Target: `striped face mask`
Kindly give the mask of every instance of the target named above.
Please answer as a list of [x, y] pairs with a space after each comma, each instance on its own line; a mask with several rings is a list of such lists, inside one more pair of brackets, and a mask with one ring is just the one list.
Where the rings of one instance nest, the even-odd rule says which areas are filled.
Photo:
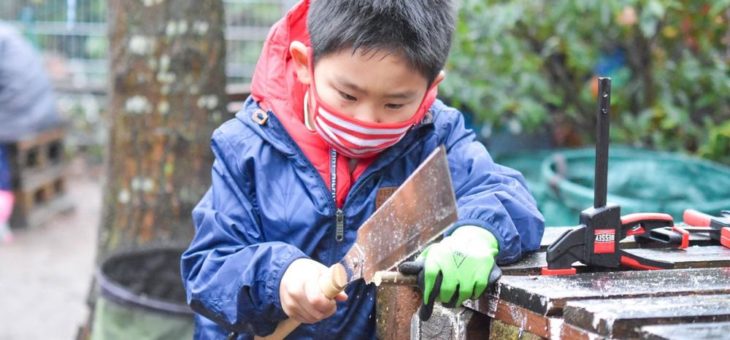
[[437, 93], [437, 84], [432, 85], [427, 91], [419, 107], [413, 116], [405, 121], [394, 123], [375, 123], [358, 120], [338, 111], [321, 100], [312, 81], [310, 92], [313, 97], [313, 117], [315, 129], [324, 140], [339, 153], [350, 158], [371, 158], [401, 140], [411, 127], [422, 120], [435, 100]]

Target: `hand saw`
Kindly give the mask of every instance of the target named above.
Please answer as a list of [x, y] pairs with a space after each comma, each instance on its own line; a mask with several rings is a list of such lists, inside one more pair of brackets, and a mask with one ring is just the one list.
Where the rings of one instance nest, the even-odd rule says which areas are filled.
[[[356, 242], [340, 262], [331, 266], [328, 272], [319, 279], [321, 289], [324, 295], [332, 300], [346, 285], [362, 278], [367, 284], [377, 280], [376, 272], [393, 270], [402, 261], [413, 256], [425, 246], [440, 237], [447, 227], [457, 220], [456, 202], [444, 146], [440, 146], [430, 154], [406, 180], [358, 230]], [[288, 319], [281, 322], [272, 335], [256, 339], [282, 339], [297, 327], [300, 323], [292, 319]]]

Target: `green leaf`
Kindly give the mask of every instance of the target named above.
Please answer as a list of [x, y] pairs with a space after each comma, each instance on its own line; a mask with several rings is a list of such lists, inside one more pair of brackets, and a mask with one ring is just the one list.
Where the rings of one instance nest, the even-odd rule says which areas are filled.
[[713, 17], [719, 15], [724, 12], [730, 8], [730, 0], [713, 0], [712, 4], [708, 13], [710, 17]]

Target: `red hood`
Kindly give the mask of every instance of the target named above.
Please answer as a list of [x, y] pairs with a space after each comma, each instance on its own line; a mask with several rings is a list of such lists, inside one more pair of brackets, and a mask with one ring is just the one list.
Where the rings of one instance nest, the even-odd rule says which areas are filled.
[[306, 23], [310, 0], [303, 0], [297, 4], [278, 22], [271, 29], [263, 47], [261, 54], [257, 63], [252, 81], [251, 89], [253, 97], [265, 109], [273, 111], [276, 115], [285, 125], [291, 125], [293, 117], [299, 123], [303, 122], [303, 100], [306, 87], [298, 81], [295, 71], [294, 63], [289, 52], [289, 46], [292, 41], [300, 41], [309, 47], [310, 43]]
[[[307, 89], [297, 78], [294, 63], [289, 52], [289, 47], [292, 41], [299, 41], [310, 47], [310, 41], [307, 29], [306, 23], [310, 0], [302, 0], [289, 11], [286, 16], [273, 26], [265, 43], [255, 69], [251, 87], [252, 95], [262, 108], [273, 112], [322, 177], [325, 183], [330, 183], [329, 154], [329, 147], [316, 132], [308, 131], [303, 122], [303, 107], [304, 95]], [[361, 175], [373, 159], [361, 160], [354, 171], [349, 170], [348, 159], [344, 157], [337, 157], [337, 205], [342, 206], [349, 190], [355, 179]]]

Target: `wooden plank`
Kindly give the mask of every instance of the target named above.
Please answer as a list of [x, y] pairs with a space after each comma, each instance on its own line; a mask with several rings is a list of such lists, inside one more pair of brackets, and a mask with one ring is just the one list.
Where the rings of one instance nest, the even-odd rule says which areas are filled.
[[[529, 334], [541, 338], [560, 338], [563, 320], [559, 318], [549, 317], [535, 313], [527, 309], [496, 298], [492, 296], [487, 303], [484, 299], [473, 302], [469, 300], [466, 304], [469, 308], [475, 310], [475, 314], [483, 314], [491, 317], [490, 333], [492, 338], [502, 339], [503, 338], [516, 338], [512, 335], [522, 335]], [[486, 314], [482, 310], [490, 310]]]
[[672, 269], [693, 268], [726, 267], [730, 267], [730, 249], [724, 247], [720, 245], [714, 245], [710, 246], [695, 246], [684, 249], [632, 249], [626, 250], [626, 252], [648, 259], [660, 262], [668, 263]]
[[66, 192], [66, 179], [62, 177], [51, 177], [45, 179], [43, 182], [35, 183], [33, 187], [25, 188], [22, 187], [15, 190], [16, 201], [18, 206], [26, 210], [31, 210], [38, 206], [50, 201]]
[[484, 296], [474, 304], [476, 310], [488, 314], [489, 300], [496, 295], [499, 299], [527, 309], [540, 315], [551, 316], [561, 316], [564, 305], [569, 301], [603, 298], [607, 299], [670, 296], [686, 294], [730, 294], [730, 268], [703, 268], [697, 269], [662, 270], [656, 271], [631, 271], [596, 273], [586, 273], [569, 276], [502, 276], [494, 292]]
[[32, 210], [27, 219], [27, 226], [33, 228], [47, 223], [60, 214], [68, 213], [74, 210], [74, 204], [66, 194], [57, 197], [39, 207]]
[[15, 190], [20, 191], [34, 191], [48, 183], [53, 182], [60, 179], [64, 181], [67, 165], [64, 161], [64, 163], [57, 164], [37, 169], [24, 171], [20, 173], [20, 180]]
[[376, 329], [376, 334], [379, 339], [406, 339], [410, 338], [411, 324], [411, 318], [421, 304], [421, 299], [420, 294], [415, 287], [399, 285], [382, 285], [377, 288]]
[[551, 338], [552, 339], [560, 339], [583, 340], [588, 340], [605, 339], [605, 337], [598, 336], [598, 335], [576, 327], [566, 323], [563, 323], [560, 332], [560, 336]]
[[713, 322], [709, 323], [701, 323], [670, 325], [657, 325], [641, 327], [640, 334], [642, 339], [653, 340], [680, 340], [693, 339], [698, 340], [705, 339], [709, 340], [724, 339], [730, 339], [730, 322]]
[[546, 259], [546, 252], [538, 252], [536, 253], [529, 253], [522, 259], [518, 262], [512, 265], [500, 266], [502, 271], [503, 275], [539, 275], [541, 268], [547, 266]]
[[21, 228], [33, 228], [48, 222], [59, 214], [66, 213], [72, 211], [74, 207], [73, 203], [66, 193], [53, 198], [45, 203], [31, 207], [16, 206], [16, 208], [11, 216], [10, 226]]
[[53, 128], [31, 135], [25, 136], [14, 144], [18, 151], [23, 151], [36, 146], [40, 146], [46, 144], [53, 141], [62, 140], [65, 135], [65, 128], [61, 127]]
[[[541, 268], [547, 267], [546, 256], [546, 252], [538, 252], [536, 253], [529, 253], [520, 261], [512, 265], [500, 266], [504, 275], [541, 275]], [[589, 268], [577, 261], [574, 265], [578, 273], [581, 273], [589, 271], [604, 271], [597, 268]]]
[[662, 297], [654, 297], [619, 299], [609, 299], [574, 301], [568, 302], [564, 309], [564, 322], [581, 329], [596, 333], [602, 336], [620, 338], [635, 338], [640, 336], [638, 329], [642, 326], [656, 324], [684, 324], [698, 322], [721, 321], [730, 321], [730, 295], [697, 295]]

